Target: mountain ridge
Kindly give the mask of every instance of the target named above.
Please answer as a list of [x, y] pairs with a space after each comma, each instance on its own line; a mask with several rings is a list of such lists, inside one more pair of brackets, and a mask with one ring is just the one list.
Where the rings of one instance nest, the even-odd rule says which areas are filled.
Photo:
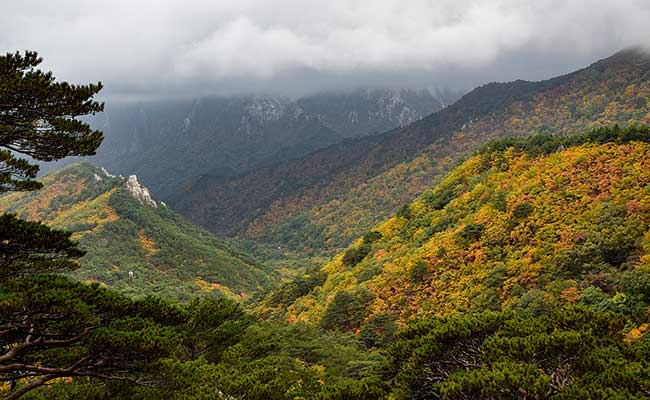
[[[183, 214], [216, 232], [247, 237], [274, 243], [288, 244], [297, 248], [335, 249], [345, 245], [356, 236], [420, 193], [457, 160], [486, 141], [499, 136], [520, 136], [538, 132], [569, 133], [617, 123], [624, 125], [647, 122], [650, 64], [648, 55], [632, 49], [623, 51], [580, 70], [545, 81], [535, 82], [520, 81], [486, 84], [472, 91], [452, 105], [409, 126], [324, 149], [299, 159], [256, 170], [237, 178], [227, 179], [205, 177], [172, 199], [172, 204]], [[343, 231], [341, 221], [351, 217], [360, 222], [359, 228]], [[316, 235], [316, 239], [305, 242], [303, 238]]]
[[[182, 184], [202, 174], [226, 176], [239, 175], [251, 169], [302, 156], [350, 137], [360, 137], [410, 123], [442, 107], [442, 103], [427, 91], [408, 89], [359, 89], [350, 91], [320, 93], [296, 99], [266, 95], [221, 97], [210, 96], [193, 99], [182, 99], [135, 103], [108, 103], [104, 113], [90, 117], [88, 121], [92, 126], [105, 132], [105, 139], [96, 156], [85, 159], [124, 175], [137, 174], [156, 196], [165, 200]], [[42, 165], [45, 171], [62, 164]]]
[[0, 197], [0, 210], [17, 214], [21, 219], [38, 220], [56, 228], [72, 231], [73, 237], [87, 253], [80, 261], [82, 267], [69, 275], [75, 279], [101, 283], [135, 297], [153, 294], [176, 300], [187, 300], [197, 296], [219, 295], [241, 300], [264, 288], [268, 288], [278, 277], [275, 273], [223, 240], [216, 237], [169, 209], [165, 203], [154, 200], [146, 187], [142, 186], [135, 175], [126, 177], [110, 175], [106, 170], [86, 163], [68, 165], [43, 177], [44, 188], [36, 192], [12, 193]]

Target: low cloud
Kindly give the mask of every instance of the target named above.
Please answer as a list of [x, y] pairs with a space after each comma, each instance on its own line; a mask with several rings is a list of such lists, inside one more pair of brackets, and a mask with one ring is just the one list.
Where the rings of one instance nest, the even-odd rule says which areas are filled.
[[566, 72], [629, 46], [650, 43], [650, 3], [646, 0], [436, 0], [329, 0], [240, 0], [236, 1], [180, 0], [134, 1], [114, 0], [101, 3], [78, 0], [45, 1], [23, 0], [4, 4], [0, 20], [0, 51], [31, 49], [39, 51], [57, 77], [77, 82], [104, 81], [107, 96], [193, 96], [207, 94], [274, 92], [292, 95], [321, 90], [360, 86], [400, 86], [468, 88], [490, 80], [539, 79]]

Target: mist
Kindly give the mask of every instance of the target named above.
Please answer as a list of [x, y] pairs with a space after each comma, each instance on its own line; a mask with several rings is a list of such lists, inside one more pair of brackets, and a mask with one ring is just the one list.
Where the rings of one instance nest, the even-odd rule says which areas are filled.
[[467, 90], [481, 83], [519, 79], [537, 80], [572, 71], [629, 46], [646, 45], [650, 36], [650, 3], [646, 0], [574, 0], [569, 2], [553, 0], [460, 0], [424, 1], [375, 0], [370, 7], [368, 1], [348, 0], [315, 1], [311, 0], [241, 0], [236, 2], [197, 0], [178, 1], [162, 0], [88, 2], [81, 0], [56, 1], [25, 0], [5, 3], [0, 18], [0, 51], [36, 50], [45, 58], [43, 68], [52, 70], [57, 78], [79, 83], [101, 81], [105, 84], [104, 97], [130, 99], [265, 93], [298, 96], [318, 91], [370, 87], [450, 88], [456, 90]]

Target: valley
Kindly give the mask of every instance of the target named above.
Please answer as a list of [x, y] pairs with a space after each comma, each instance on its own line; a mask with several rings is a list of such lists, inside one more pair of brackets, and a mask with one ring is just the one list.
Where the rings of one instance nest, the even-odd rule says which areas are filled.
[[331, 252], [342, 247], [427, 189], [464, 156], [491, 139], [540, 133], [569, 135], [604, 126], [650, 123], [648, 112], [648, 100], [650, 61], [647, 55], [637, 50], [628, 50], [616, 54], [579, 71], [542, 82], [527, 82], [493, 83], [477, 88], [452, 105], [404, 128], [326, 148], [299, 159], [271, 167], [258, 169], [240, 177], [230, 178], [203, 177], [183, 195], [172, 199], [170, 203], [175, 209], [214, 232], [237, 235], [267, 242], [288, 245], [296, 249]]

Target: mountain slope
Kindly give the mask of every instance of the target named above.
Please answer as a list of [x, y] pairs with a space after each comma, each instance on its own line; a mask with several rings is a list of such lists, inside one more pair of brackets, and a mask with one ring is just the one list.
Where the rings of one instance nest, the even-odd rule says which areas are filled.
[[241, 177], [231, 178], [204, 177], [172, 199], [175, 209], [213, 231], [244, 236], [273, 243], [285, 243], [297, 248], [335, 249], [343, 246], [425, 190], [462, 156], [492, 138], [550, 132], [557, 134], [569, 134], [615, 123], [625, 125], [650, 122], [650, 59], [646, 53], [629, 49], [571, 74], [540, 82], [492, 83], [476, 89], [454, 104], [406, 127], [378, 135], [342, 143], [289, 162], [253, 171]]
[[105, 112], [91, 118], [90, 123], [105, 133], [105, 139], [96, 156], [87, 160], [124, 175], [136, 174], [160, 198], [165, 199], [183, 183], [203, 174], [232, 176], [241, 174], [253, 168], [301, 156], [351, 137], [358, 137], [406, 125], [441, 108], [441, 103], [428, 92], [405, 89], [375, 89], [335, 93], [323, 93], [292, 100], [284, 97], [258, 96], [209, 97], [136, 103], [108, 103]]
[[[0, 211], [16, 213], [22, 218], [42, 221], [51, 226], [75, 232], [73, 236], [88, 253], [81, 260], [82, 268], [71, 273], [75, 279], [100, 282], [131, 295], [139, 296], [155, 294], [174, 299], [188, 299], [193, 296], [218, 293], [235, 298], [244, 298], [256, 291], [269, 285], [273, 275], [250, 257], [233, 249], [222, 240], [215, 237], [151, 198], [146, 188], [142, 187], [133, 175], [127, 179], [109, 175], [102, 169], [85, 163], [71, 165], [43, 177], [44, 188], [34, 192], [10, 194], [0, 197]], [[135, 274], [129, 279], [129, 270]]]
[[562, 305], [579, 303], [595, 310], [620, 312], [646, 321], [650, 298], [650, 128], [629, 130], [603, 129], [575, 137], [535, 136], [529, 139], [511, 139], [493, 143], [452, 171], [440, 183], [332, 259], [318, 274], [301, 278], [302, 285], [287, 285], [268, 296], [260, 309], [265, 314], [285, 315], [290, 321], [309, 321], [329, 329], [355, 330], [370, 336], [390, 335], [396, 327], [416, 316], [445, 315], [469, 311], [524, 309], [537, 312]]

